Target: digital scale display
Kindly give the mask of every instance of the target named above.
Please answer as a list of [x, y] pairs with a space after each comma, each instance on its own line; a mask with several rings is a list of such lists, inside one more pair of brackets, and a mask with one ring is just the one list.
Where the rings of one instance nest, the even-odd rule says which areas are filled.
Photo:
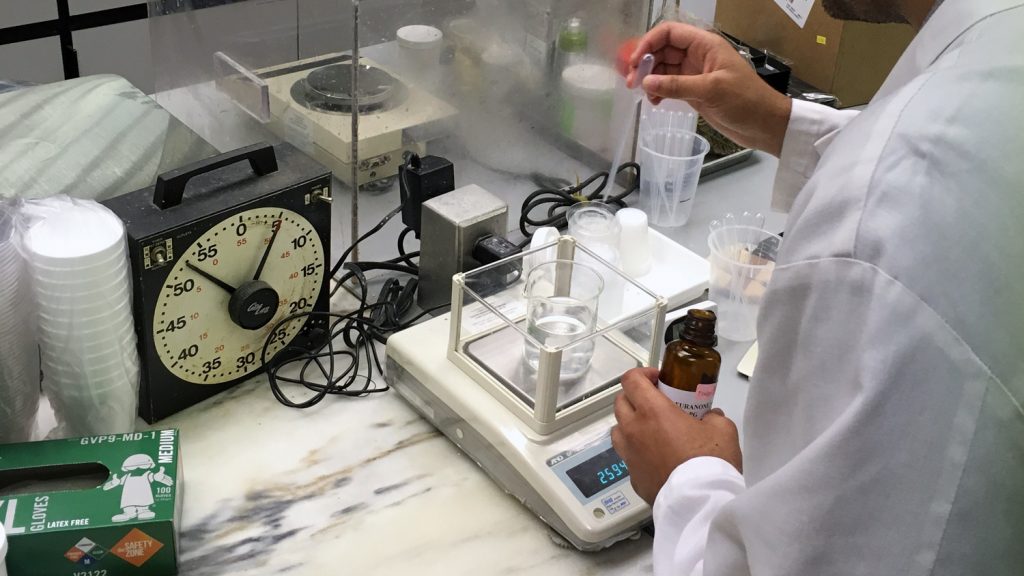
[[572, 468], [568, 469], [565, 473], [585, 498], [589, 498], [620, 480], [630, 476], [625, 462], [611, 447], [596, 456]]

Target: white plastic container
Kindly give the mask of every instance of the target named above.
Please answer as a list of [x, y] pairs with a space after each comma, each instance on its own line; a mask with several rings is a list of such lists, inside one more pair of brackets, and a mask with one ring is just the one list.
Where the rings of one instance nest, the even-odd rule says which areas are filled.
[[611, 67], [597, 64], [580, 64], [567, 67], [561, 74], [561, 91], [560, 124], [562, 132], [590, 149], [604, 153], [609, 148], [610, 124], [615, 103], [616, 73]]
[[616, 213], [616, 217], [621, 229], [620, 245], [621, 267], [625, 273], [634, 278], [642, 277], [651, 271], [651, 248], [647, 215], [641, 210], [634, 208], [623, 208]]
[[412, 80], [429, 89], [435, 88], [439, 85], [440, 75], [439, 67], [443, 43], [443, 33], [435, 27], [424, 25], [410, 25], [398, 29], [396, 36], [403, 70]]

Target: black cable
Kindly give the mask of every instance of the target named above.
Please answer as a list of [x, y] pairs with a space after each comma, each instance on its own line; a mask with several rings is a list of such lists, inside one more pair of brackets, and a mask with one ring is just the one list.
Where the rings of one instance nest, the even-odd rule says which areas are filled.
[[397, 246], [399, 255], [399, 260], [411, 267], [418, 269], [418, 265], [410, 259], [414, 256], [405, 252], [405, 247], [404, 242], [409, 233], [413, 233], [414, 229], [411, 227], [407, 227], [398, 235]]
[[[341, 278], [346, 282], [353, 277], [358, 280], [360, 287], [360, 292], [359, 297], [360, 303], [365, 307], [368, 303], [368, 285], [364, 272], [376, 270], [385, 270], [399, 272], [403, 272], [414, 276], [418, 276], [418, 271], [414, 269], [402, 265], [383, 262], [374, 262], [372, 263], [349, 263], [344, 266], [349, 272]], [[339, 285], [343, 284], [339, 281]]]
[[[350, 246], [343, 253], [331, 269], [330, 276], [333, 279], [341, 268], [348, 257], [357, 246], [362, 242], [385, 227], [390, 220], [400, 213], [403, 205], [399, 205], [389, 213], [371, 229], [362, 235]], [[332, 290], [332, 295], [335, 293]]]
[[[445, 305], [425, 310], [405, 321], [398, 321], [412, 306], [412, 291], [400, 290], [398, 300], [374, 303], [345, 314], [317, 311], [302, 312], [285, 317], [273, 326], [271, 335], [288, 323], [315, 317], [334, 319], [330, 327], [327, 342], [319, 349], [312, 352], [302, 347], [289, 345], [267, 359], [268, 349], [272, 339], [266, 341], [261, 352], [261, 361], [275, 398], [284, 405], [295, 408], [307, 408], [315, 405], [329, 395], [360, 397], [389, 391], [388, 385], [377, 386], [373, 378], [373, 369], [383, 376], [383, 368], [374, 342], [386, 343], [386, 335], [408, 328], [427, 315], [442, 309]], [[297, 384], [315, 393], [304, 401], [294, 401], [282, 390], [282, 383]], [[301, 365], [297, 378], [282, 376], [279, 371], [293, 365]], [[309, 374], [310, 370], [318, 371], [324, 381], [316, 383]], [[334, 339], [343, 338], [346, 348], [336, 348]], [[347, 364], [337, 364], [339, 356], [348, 359]], [[367, 374], [358, 373], [365, 362]], [[383, 322], [372, 322], [373, 317], [383, 318]]]
[[[390, 220], [403, 211], [404, 202], [389, 213], [371, 229], [362, 235], [350, 246], [343, 253], [333, 266], [330, 273], [330, 278], [336, 280], [336, 286], [329, 292], [332, 298], [344, 283], [343, 279], [339, 281], [336, 276], [353, 250], [361, 243], [384, 228]], [[418, 251], [412, 254], [404, 254], [402, 241], [410, 229], [406, 228], [399, 236], [399, 249], [400, 257], [397, 261], [404, 262], [415, 269], [419, 267], [408, 259], [419, 255]], [[406, 168], [419, 156], [412, 154], [405, 158]], [[406, 182], [404, 170], [400, 169], [399, 175], [404, 185]]]
[[[308, 408], [318, 403], [329, 394], [352, 396], [362, 396], [386, 391], [388, 386], [377, 388], [372, 379], [372, 369], [375, 363], [380, 373], [380, 364], [374, 345], [362, 346], [362, 356], [358, 347], [335, 350], [334, 339], [343, 333], [353, 330], [359, 334], [358, 340], [360, 344], [369, 343], [370, 339], [364, 327], [358, 320], [366, 311], [380, 305], [371, 305], [347, 314], [341, 314], [319, 311], [304, 312], [287, 316], [273, 326], [272, 334], [289, 322], [316, 317], [333, 318], [326, 344], [312, 354], [306, 349], [291, 345], [287, 346], [268, 359], [267, 354], [271, 339], [266, 341], [261, 352], [261, 362], [266, 373], [275, 398], [284, 405], [296, 408]], [[299, 402], [292, 401], [281, 388], [280, 382], [298, 384], [316, 393], [309, 398]], [[289, 365], [302, 363], [298, 378], [291, 378], [279, 375], [279, 371]], [[307, 372], [314, 364], [326, 382], [318, 383], [310, 382]], [[349, 358], [349, 365], [336, 376], [335, 359], [337, 355]], [[362, 377], [358, 373], [364, 359], [370, 372]], [[360, 388], [352, 388], [361, 377], [365, 384]], [[327, 359], [328, 367], [324, 366], [322, 359]]]
[[[533, 234], [527, 227], [537, 228], [547, 226], [563, 228], [567, 225], [565, 211], [572, 205], [582, 201], [602, 200], [620, 207], [626, 207], [624, 199], [638, 189], [640, 178], [640, 165], [634, 162], [621, 164], [616, 171], [616, 176], [625, 170], [630, 169], [634, 171], [633, 185], [621, 193], [603, 198], [603, 192], [610, 183], [609, 172], [596, 173], [577, 185], [559, 188], [543, 188], [533, 192], [523, 201], [519, 225], [520, 232], [527, 238], [519, 247], [527, 246]], [[538, 209], [542, 210], [543, 216], [538, 217], [531, 215]], [[599, 183], [590, 192], [586, 193], [595, 183]]]

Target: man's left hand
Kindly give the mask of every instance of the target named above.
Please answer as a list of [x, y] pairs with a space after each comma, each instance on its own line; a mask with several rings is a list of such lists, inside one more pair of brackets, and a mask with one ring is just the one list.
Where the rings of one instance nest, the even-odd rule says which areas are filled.
[[677, 466], [695, 457], [708, 456], [721, 458], [742, 472], [742, 460], [737, 429], [734, 423], [719, 409], [710, 410], [701, 421], [684, 412], [657, 389], [658, 370], [651, 368], [629, 370], [622, 378], [623, 391], [615, 401], [615, 414], [618, 424], [611, 430], [612, 445], [628, 466], [631, 482], [638, 495], [652, 505], [661, 489]]

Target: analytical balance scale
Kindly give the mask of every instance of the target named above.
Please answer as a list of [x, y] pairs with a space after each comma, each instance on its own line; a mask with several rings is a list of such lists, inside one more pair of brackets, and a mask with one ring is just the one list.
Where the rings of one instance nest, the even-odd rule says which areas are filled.
[[[632, 489], [626, 464], [611, 446], [610, 429], [615, 423], [613, 406], [622, 373], [634, 367], [656, 365], [661, 351], [667, 298], [657, 295], [607, 265], [569, 236], [556, 241], [559, 259], [586, 254], [607, 268], [602, 275], [613, 276], [622, 289], [631, 293], [632, 307], [615, 318], [599, 318], [590, 368], [582, 378], [568, 382], [559, 377], [560, 358], [577, 342], [554, 348], [540, 347], [540, 363], [535, 372], [524, 361], [526, 303], [522, 281], [497, 289], [493, 278], [507, 271], [505, 260], [453, 278], [452, 312], [392, 335], [387, 344], [387, 382], [485, 471], [498, 485], [525, 505], [574, 546], [585, 551], [600, 550], [637, 533], [651, 518], [651, 509]], [[673, 301], [689, 301], [701, 295], [707, 284], [707, 267], [673, 293]], [[545, 252], [551, 246], [521, 254], [518, 259]], [[703, 260], [689, 252], [691, 259]]]
[[[351, 93], [352, 64], [350, 54], [331, 54], [256, 71], [256, 75], [268, 86], [271, 121], [268, 125], [276, 134], [300, 148], [328, 167], [346, 183], [351, 184], [352, 145], [352, 113], [356, 105]], [[397, 175], [405, 150], [424, 155], [427, 141], [448, 133], [447, 122], [455, 116], [456, 110], [444, 101], [369, 59], [361, 58], [359, 68], [359, 156], [358, 173], [359, 185]]]

